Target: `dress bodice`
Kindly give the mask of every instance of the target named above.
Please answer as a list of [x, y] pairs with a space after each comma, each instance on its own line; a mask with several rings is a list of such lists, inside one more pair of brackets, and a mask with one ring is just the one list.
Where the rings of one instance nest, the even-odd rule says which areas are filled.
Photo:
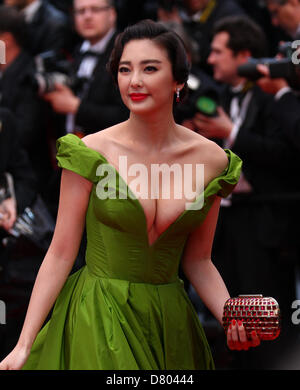
[[[57, 140], [57, 158], [59, 166], [70, 170], [84, 177], [93, 183], [86, 218], [87, 247], [86, 252], [86, 261], [88, 270], [96, 276], [145, 283], [159, 284], [172, 283], [177, 279], [179, 263], [183, 253], [185, 244], [189, 235], [205, 218], [213, 202], [215, 195], [225, 197], [229, 195], [238, 180], [241, 168], [241, 159], [227, 149], [228, 163], [227, 168], [207, 185], [202, 195], [203, 206], [186, 209], [158, 238], [153, 244], [149, 245], [146, 219], [144, 211], [139, 201], [132, 193], [116, 169], [108, 163], [107, 159], [98, 152], [86, 146], [82, 140], [73, 134], [69, 134]], [[106, 189], [113, 195], [104, 197], [99, 196], [99, 182], [105, 180], [106, 176]], [[191, 205], [196, 205], [200, 200], [200, 194]], [[109, 167], [110, 175], [106, 174]]]

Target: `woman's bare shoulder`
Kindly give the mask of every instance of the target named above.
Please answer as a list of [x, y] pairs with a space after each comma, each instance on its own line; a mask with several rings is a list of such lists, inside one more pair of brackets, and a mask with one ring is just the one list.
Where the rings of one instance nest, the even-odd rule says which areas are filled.
[[118, 124], [113, 126], [99, 131], [85, 136], [81, 139], [86, 145], [88, 147], [94, 149], [99, 150], [99, 147], [102, 150], [106, 150], [106, 149], [109, 145], [109, 144], [118, 138], [118, 134], [121, 130], [124, 124], [120, 123]]
[[200, 147], [205, 150], [203, 151], [204, 155], [207, 162], [211, 167], [211, 169], [216, 171], [217, 175], [221, 173], [225, 170], [228, 165], [228, 158], [226, 152], [217, 144], [213, 141], [206, 139], [205, 143]]
[[217, 144], [213, 141], [188, 129], [184, 128], [187, 131], [185, 135], [191, 148], [187, 148], [192, 151], [193, 159], [195, 162], [204, 164], [205, 168], [205, 175], [208, 182], [218, 176], [227, 168], [228, 164], [228, 158], [226, 152]]
[[193, 149], [197, 157], [199, 156], [204, 163], [210, 166], [218, 172], [222, 172], [226, 168], [228, 164], [228, 158], [226, 152], [215, 142], [195, 132], [184, 127], [182, 127], [182, 131], [184, 131], [187, 138], [191, 145], [193, 145]]
[[201, 156], [201, 161], [204, 165], [206, 181], [206, 185], [207, 184], [214, 179], [222, 174], [228, 165], [228, 158], [226, 152], [218, 145], [214, 142], [208, 139], [204, 139], [199, 142], [198, 147], [199, 152], [199, 156]]

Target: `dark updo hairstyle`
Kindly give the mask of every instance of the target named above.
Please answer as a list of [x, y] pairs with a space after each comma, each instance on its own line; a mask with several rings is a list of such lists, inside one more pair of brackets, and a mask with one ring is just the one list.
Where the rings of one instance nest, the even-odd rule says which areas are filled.
[[181, 91], [181, 99], [183, 99], [187, 91], [187, 85], [186, 85], [189, 74], [190, 68], [184, 43], [177, 33], [168, 29], [158, 22], [155, 22], [151, 20], [143, 20], [133, 25], [129, 26], [121, 33], [117, 36], [114, 47], [108, 63], [108, 69], [117, 84], [119, 64], [125, 45], [132, 40], [136, 40], [149, 39], [166, 50], [169, 60], [171, 63], [174, 80], [181, 84], [185, 84], [184, 88]]

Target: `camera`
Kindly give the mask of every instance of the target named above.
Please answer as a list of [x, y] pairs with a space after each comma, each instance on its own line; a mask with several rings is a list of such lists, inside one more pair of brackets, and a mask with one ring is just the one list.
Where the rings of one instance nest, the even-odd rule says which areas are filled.
[[202, 114], [210, 117], [214, 117], [218, 116], [217, 108], [218, 106], [217, 97], [214, 93], [213, 91], [207, 91], [206, 93], [197, 97], [194, 103], [196, 112], [198, 112]]
[[190, 102], [189, 107], [190, 105], [192, 111], [191, 116], [193, 116], [198, 112], [202, 114], [210, 117], [214, 117], [218, 116], [217, 108], [219, 104], [219, 95], [217, 90], [212, 86], [208, 82], [203, 76], [199, 74], [198, 77], [194, 74], [190, 74], [187, 84], [189, 89]]
[[34, 87], [40, 95], [55, 91], [55, 83], [63, 84], [69, 86], [72, 84], [69, 74], [70, 74], [70, 64], [68, 61], [64, 60], [57, 55], [54, 51], [48, 51], [38, 55], [35, 59], [36, 67], [36, 71], [32, 77], [31, 76], [31, 81]]
[[18, 216], [16, 221], [14, 225], [9, 232], [9, 236], [5, 237], [2, 239], [2, 243], [4, 247], [11, 247], [15, 245], [17, 239], [23, 236], [28, 237], [32, 236], [34, 232], [33, 229], [33, 223], [35, 218], [33, 213], [31, 209], [27, 207], [22, 214]]
[[300, 61], [295, 61], [297, 58], [297, 54], [300, 58], [299, 48], [292, 42], [285, 42], [279, 46], [278, 52], [282, 58], [262, 58], [258, 59], [254, 58], [250, 58], [248, 62], [238, 67], [238, 75], [246, 78], [249, 80], [255, 81], [264, 76], [256, 69], [258, 64], [266, 65], [269, 69], [271, 79], [272, 78], [284, 78], [288, 82], [291, 87], [296, 89], [300, 89], [300, 67], [299, 65]]
[[176, 105], [176, 109], [175, 112], [176, 116], [176, 120], [181, 123], [186, 119], [192, 118], [198, 113], [202, 114], [209, 117], [214, 117], [218, 116], [218, 106], [220, 105], [220, 101], [219, 92], [217, 88], [208, 78], [203, 72], [199, 71], [194, 71], [190, 73], [187, 83], [188, 91], [187, 95], [183, 104]]
[[5, 173], [0, 176], [0, 204], [5, 200], [11, 197], [12, 196], [11, 191], [9, 187], [9, 181], [8, 174]]
[[47, 250], [50, 244], [54, 232], [55, 224], [53, 219], [41, 197], [37, 196], [36, 200], [32, 205], [27, 207], [18, 215], [13, 227], [9, 231], [7, 236], [2, 239], [2, 245], [5, 247], [11, 247], [15, 245], [18, 240], [25, 240], [30, 242], [40, 249]]

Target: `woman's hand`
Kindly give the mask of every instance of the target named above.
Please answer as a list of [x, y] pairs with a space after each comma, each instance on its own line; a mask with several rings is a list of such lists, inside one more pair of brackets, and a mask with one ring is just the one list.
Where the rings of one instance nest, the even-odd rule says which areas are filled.
[[247, 350], [251, 347], [256, 347], [261, 344], [260, 343], [260, 339], [255, 331], [254, 330], [251, 334], [251, 339], [250, 341], [247, 337], [246, 331], [243, 325], [242, 321], [238, 321], [232, 320], [232, 321], [228, 328], [227, 333], [227, 344], [230, 350]]
[[27, 360], [30, 353], [30, 350], [28, 349], [17, 345], [10, 353], [5, 359], [0, 362], [0, 370], [19, 370], [23, 367]]

